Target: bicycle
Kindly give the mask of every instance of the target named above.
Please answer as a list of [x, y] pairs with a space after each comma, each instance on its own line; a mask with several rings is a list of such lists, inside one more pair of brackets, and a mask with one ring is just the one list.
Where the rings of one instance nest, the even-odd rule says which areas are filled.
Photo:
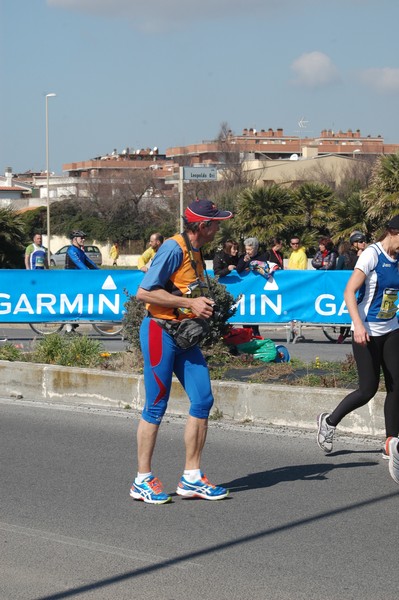
[[[37, 322], [33, 323], [29, 323], [30, 328], [37, 334], [45, 336], [61, 332], [68, 323], [52, 322]], [[121, 335], [123, 331], [123, 327], [122, 323], [109, 321], [111, 322], [90, 323], [93, 328], [98, 334], [113, 337]], [[76, 323], [72, 324], [76, 326]]]
[[351, 335], [351, 330], [350, 326], [340, 325], [325, 325], [321, 328], [324, 334], [328, 340], [334, 343], [343, 343], [345, 339]]

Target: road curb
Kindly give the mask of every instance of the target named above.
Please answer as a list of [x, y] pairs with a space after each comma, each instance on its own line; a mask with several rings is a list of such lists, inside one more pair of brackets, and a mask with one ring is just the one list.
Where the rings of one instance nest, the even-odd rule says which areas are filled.
[[[0, 361], [1, 382], [0, 387], [2, 397], [54, 403], [81, 404], [119, 408], [130, 407], [140, 411], [144, 405], [145, 393], [144, 384], [142, 375], [61, 366], [19, 362]], [[333, 409], [349, 391], [343, 389], [298, 387], [294, 386], [244, 383], [233, 381], [213, 381], [212, 385], [215, 401], [212, 411], [214, 418], [226, 418], [234, 422], [291, 427], [315, 430], [316, 414]], [[347, 416], [340, 425], [340, 432], [379, 437], [384, 437], [385, 432], [383, 411], [384, 393], [377, 393], [373, 400], [357, 411]], [[177, 379], [173, 379], [168, 412], [175, 415], [186, 415], [188, 411], [188, 398]]]

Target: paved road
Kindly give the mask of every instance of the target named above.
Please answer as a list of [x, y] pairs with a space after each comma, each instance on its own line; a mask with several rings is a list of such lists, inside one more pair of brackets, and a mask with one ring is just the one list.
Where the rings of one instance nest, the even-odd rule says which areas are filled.
[[[343, 344], [336, 344], [327, 340], [320, 327], [302, 327], [302, 333], [303, 339], [295, 343], [287, 343], [287, 335], [286, 328], [282, 326], [274, 327], [261, 327], [261, 332], [263, 336], [271, 339], [277, 343], [287, 346], [292, 357], [298, 358], [305, 362], [312, 362], [318, 356], [321, 360], [336, 361], [343, 361], [347, 355], [351, 353], [351, 345], [350, 338], [347, 338]], [[23, 325], [0, 325], [0, 338], [6, 337], [9, 341], [16, 344], [24, 349], [29, 350], [33, 340], [37, 337], [30, 328]], [[126, 349], [126, 342], [118, 338], [107, 338], [96, 333], [90, 325], [81, 325], [79, 331], [102, 342], [106, 350], [111, 351], [120, 351]]]
[[[378, 442], [340, 437], [334, 453], [326, 458], [316, 446], [313, 435], [298, 432], [211, 424], [203, 463], [209, 478], [232, 489], [229, 498], [223, 501], [184, 500], [174, 495], [171, 505], [151, 506], [132, 500], [127, 493], [136, 463], [134, 445], [137, 415], [120, 411], [48, 406], [2, 400], [0, 404], [1, 506], [0, 531], [0, 600], [113, 599], [179, 600], [185, 598], [232, 600], [378, 600], [391, 597], [399, 587], [397, 556], [399, 487], [389, 477], [386, 461], [381, 461]], [[174, 490], [182, 467], [183, 425], [180, 419], [166, 419], [160, 433], [154, 468], [169, 492]]]

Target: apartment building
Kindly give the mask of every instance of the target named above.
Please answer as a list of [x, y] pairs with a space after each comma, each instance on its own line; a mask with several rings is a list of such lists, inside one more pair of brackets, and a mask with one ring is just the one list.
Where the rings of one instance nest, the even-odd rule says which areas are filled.
[[242, 163], [243, 170], [251, 174], [250, 178], [260, 186], [274, 182], [290, 183], [302, 178], [312, 171], [316, 163], [323, 168], [336, 172], [337, 184], [340, 174], [351, 161], [375, 157], [379, 155], [399, 152], [399, 144], [386, 144], [381, 136], [362, 135], [360, 130], [335, 131], [323, 129], [318, 137], [308, 137], [305, 130], [297, 135], [286, 135], [282, 128], [257, 130], [253, 128], [245, 128], [240, 135], [229, 131], [222, 141], [212, 140], [185, 146], [169, 147], [163, 155], [157, 147], [134, 150], [126, 148], [121, 152], [114, 150], [109, 154], [78, 162], [63, 164], [64, 177], [50, 174], [48, 194], [46, 173], [29, 173], [16, 176], [8, 169], [4, 177], [0, 177], [0, 205], [11, 205], [16, 208], [32, 207], [46, 204], [48, 195], [51, 203], [70, 197], [88, 197], [93, 186], [106, 180], [111, 184], [134, 179], [136, 174], [147, 172], [154, 185], [149, 184], [148, 195], [156, 197], [176, 195], [180, 166], [217, 166], [221, 172], [229, 165], [228, 154], [237, 163]]
[[277, 160], [303, 157], [303, 151], [305, 147], [317, 148], [317, 155], [323, 155], [332, 154], [349, 157], [358, 154], [369, 155], [392, 154], [399, 151], [399, 144], [385, 144], [382, 136], [363, 136], [359, 130], [353, 131], [349, 129], [345, 132], [328, 130], [323, 130], [318, 137], [309, 137], [305, 135], [285, 135], [282, 128], [262, 130], [258, 131], [253, 128], [245, 128], [239, 136], [230, 131], [223, 141], [205, 141], [199, 144], [168, 148], [166, 152], [167, 157], [177, 162], [191, 165], [200, 164], [206, 165], [223, 163], [226, 152], [235, 152], [240, 154], [243, 160]]

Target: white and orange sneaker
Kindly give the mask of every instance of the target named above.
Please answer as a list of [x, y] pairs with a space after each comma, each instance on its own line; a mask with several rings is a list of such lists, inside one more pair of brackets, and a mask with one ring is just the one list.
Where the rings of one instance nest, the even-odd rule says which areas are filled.
[[389, 457], [389, 471], [392, 478], [395, 482], [399, 484], [399, 439], [396, 437], [389, 437], [386, 442], [386, 451]]
[[225, 488], [211, 484], [205, 475], [201, 472], [201, 478], [193, 483], [186, 480], [184, 476], [181, 477], [176, 492], [179, 495], [186, 498], [201, 498], [207, 500], [219, 500], [228, 496], [229, 492], [230, 491]]

